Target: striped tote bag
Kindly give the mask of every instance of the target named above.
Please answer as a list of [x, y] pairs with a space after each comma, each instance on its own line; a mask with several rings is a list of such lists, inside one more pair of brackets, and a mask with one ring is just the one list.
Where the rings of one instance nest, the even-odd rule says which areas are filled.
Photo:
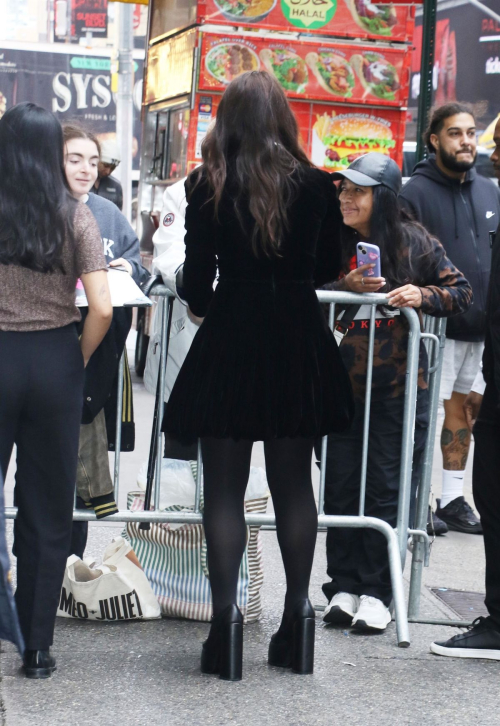
[[[149, 530], [140, 530], [138, 523], [128, 522], [122, 535], [131, 544], [159, 601], [162, 615], [202, 621], [210, 621], [212, 614], [211, 590], [208, 575], [206, 542], [202, 525], [160, 524], [152, 523]], [[247, 544], [240, 568], [237, 595], [238, 604], [246, 622], [258, 621], [262, 609], [260, 592], [263, 581], [263, 572], [260, 527], [250, 525], [247, 529]], [[245, 501], [245, 508], [248, 513], [266, 513], [268, 496], [257, 499]], [[141, 511], [144, 507], [144, 493], [138, 491], [128, 493], [127, 507], [133, 511]], [[171, 506], [163, 511], [188, 511], [194, 508]]]

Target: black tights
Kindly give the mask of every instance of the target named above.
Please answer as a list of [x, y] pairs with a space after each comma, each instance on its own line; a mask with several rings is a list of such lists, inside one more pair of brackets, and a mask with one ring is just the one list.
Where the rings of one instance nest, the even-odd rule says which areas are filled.
[[[246, 544], [246, 528], [244, 518], [244, 497], [249, 475], [253, 442], [246, 440], [203, 438], [201, 442], [204, 471], [204, 522], [214, 615], [236, 601], [238, 573]], [[311, 473], [312, 439], [284, 438], [264, 442], [267, 478], [273, 501], [276, 519], [277, 535], [285, 570], [287, 587], [285, 609], [290, 609], [297, 600], [307, 598], [317, 533], [317, 511], [312, 488]]]

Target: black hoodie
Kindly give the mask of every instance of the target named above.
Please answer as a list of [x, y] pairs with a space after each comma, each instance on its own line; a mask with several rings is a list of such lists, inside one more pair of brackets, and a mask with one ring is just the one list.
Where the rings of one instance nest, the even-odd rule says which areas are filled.
[[438, 238], [444, 247], [449, 258], [470, 282], [474, 295], [474, 302], [468, 312], [448, 319], [446, 336], [452, 339], [471, 342], [484, 340], [486, 329], [486, 301], [491, 261], [490, 231], [495, 231], [500, 222], [500, 191], [490, 180], [477, 174], [474, 168], [468, 171], [463, 183], [444, 174], [437, 166], [435, 157], [431, 156], [416, 166], [410, 179], [401, 192], [400, 199], [403, 205], [430, 233]]

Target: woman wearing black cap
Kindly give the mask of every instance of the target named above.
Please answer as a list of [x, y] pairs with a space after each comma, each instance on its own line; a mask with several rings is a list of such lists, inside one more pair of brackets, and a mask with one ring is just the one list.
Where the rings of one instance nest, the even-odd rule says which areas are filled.
[[[398, 312], [401, 307], [411, 307], [434, 316], [449, 316], [466, 311], [472, 302], [472, 291], [467, 281], [448, 259], [442, 245], [400, 209], [397, 196], [401, 186], [401, 173], [396, 163], [384, 154], [371, 153], [357, 159], [347, 170], [333, 175], [340, 180], [339, 197], [343, 221], [343, 273], [340, 279], [323, 288], [356, 292], [385, 292], [391, 300], [391, 307], [377, 308], [370, 423], [365, 515], [383, 519], [395, 527], [397, 514], [408, 333], [406, 318]], [[327, 536], [327, 573], [332, 579], [322, 587], [329, 601], [324, 616], [325, 622], [351, 624], [359, 630], [376, 632], [385, 630], [391, 618], [388, 608], [392, 594], [385, 539], [380, 533], [369, 529], [357, 530], [329, 528]], [[328, 439], [325, 502], [325, 514], [354, 515], [358, 513], [360, 475], [370, 307], [361, 305], [349, 327], [349, 333], [339, 349], [350, 375], [356, 406], [354, 424], [348, 432], [330, 435]], [[428, 418], [427, 359], [423, 344], [420, 353], [413, 475], [413, 486], [418, 480], [421, 456], [425, 445]], [[381, 272], [383, 277], [363, 276], [375, 263], [356, 268], [356, 244], [361, 241], [377, 245], [380, 249]]]

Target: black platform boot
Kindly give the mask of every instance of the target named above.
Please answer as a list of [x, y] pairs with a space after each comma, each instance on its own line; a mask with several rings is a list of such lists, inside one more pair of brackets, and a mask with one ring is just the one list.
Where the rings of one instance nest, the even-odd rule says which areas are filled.
[[36, 679], [49, 678], [56, 669], [56, 662], [54, 657], [50, 655], [50, 650], [25, 650], [23, 657], [23, 668], [27, 678]]
[[201, 672], [208, 674], [219, 674], [220, 679], [232, 681], [238, 681], [242, 679], [243, 631], [243, 615], [237, 606], [233, 604], [213, 618], [209, 636], [203, 645], [201, 661]]
[[269, 648], [268, 661], [269, 665], [287, 668], [291, 668], [293, 672], [300, 674], [312, 674], [314, 667], [315, 612], [309, 600], [305, 599], [297, 602], [289, 612], [285, 611], [280, 628], [272, 637]]

